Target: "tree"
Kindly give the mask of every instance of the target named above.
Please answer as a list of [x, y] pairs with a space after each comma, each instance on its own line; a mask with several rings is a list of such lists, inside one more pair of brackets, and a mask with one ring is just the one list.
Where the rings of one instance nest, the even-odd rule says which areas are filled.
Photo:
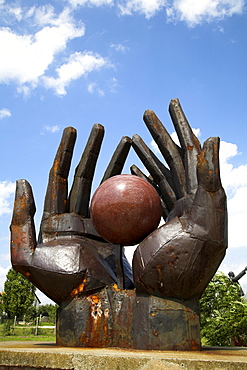
[[247, 344], [247, 303], [245, 298], [241, 297], [241, 291], [238, 283], [233, 283], [227, 276], [222, 273], [217, 273], [213, 278], [204, 292], [200, 301], [201, 309], [201, 335], [207, 341], [207, 345], [218, 346], [240, 345], [245, 347]]
[[15, 315], [19, 318], [23, 317], [24, 315], [28, 316], [34, 314], [34, 309], [33, 304], [35, 297], [35, 291], [36, 289], [33, 284], [28, 281], [23, 275], [17, 272], [12, 268], [8, 272], [4, 286], [4, 291], [2, 295], [3, 304], [5, 312], [7, 313], [9, 318], [13, 318]]
[[47, 304], [39, 306], [38, 310], [38, 314], [43, 316], [47, 316], [49, 322], [55, 322], [56, 320], [56, 313], [58, 306], [57, 304]]

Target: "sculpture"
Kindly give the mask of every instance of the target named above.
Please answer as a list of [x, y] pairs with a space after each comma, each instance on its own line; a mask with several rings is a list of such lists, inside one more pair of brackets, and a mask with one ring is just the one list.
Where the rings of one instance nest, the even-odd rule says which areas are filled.
[[60, 305], [57, 315], [57, 344], [64, 346], [136, 348], [141, 349], [180, 349], [195, 350], [200, 349], [199, 316], [199, 299], [223, 258], [227, 247], [227, 220], [226, 197], [220, 181], [219, 164], [219, 138], [209, 138], [202, 147], [191, 130], [178, 100], [174, 99], [170, 102], [169, 111], [182, 147], [176, 145], [160, 121], [152, 111], [145, 111], [144, 120], [166, 161], [169, 169], [162, 164], [139, 136], [135, 135], [132, 140], [126, 136], [121, 140], [109, 164], [102, 181], [121, 172], [131, 144], [152, 177], [147, 177], [135, 166], [131, 166], [131, 173], [144, 178], [152, 184], [160, 194], [163, 212], [167, 222], [145, 238], [136, 249], [133, 259], [133, 281], [130, 266], [123, 253], [120, 257], [125, 281], [125, 289], [118, 289], [119, 264], [115, 262], [117, 254], [117, 246], [103, 240], [95, 230], [89, 216], [89, 204], [91, 185], [104, 131], [102, 125], [94, 125], [86, 147], [76, 171], [71, 191], [67, 195], [67, 181], [76, 135], [76, 130], [70, 127], [65, 130], [50, 173], [39, 237], [37, 245], [33, 218], [35, 209], [31, 187], [26, 180], [18, 180], [11, 230], [11, 255], [13, 267], [24, 275], [50, 298]]
[[240, 278], [241, 278], [245, 275], [247, 271], [247, 267], [245, 267], [236, 277], [234, 273], [235, 272], [230, 271], [228, 274], [229, 278], [231, 279], [232, 283], [237, 283], [239, 285], [240, 291], [241, 296], [244, 296], [244, 292], [239, 282]]

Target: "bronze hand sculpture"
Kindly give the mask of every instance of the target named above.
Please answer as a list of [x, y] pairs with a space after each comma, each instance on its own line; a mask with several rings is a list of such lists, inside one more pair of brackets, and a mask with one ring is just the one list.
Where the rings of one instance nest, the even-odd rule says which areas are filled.
[[[114, 254], [114, 245], [107, 243], [96, 233], [89, 216], [89, 204], [92, 180], [104, 133], [103, 125], [94, 125], [74, 177], [74, 181], [69, 196], [67, 182], [76, 136], [76, 130], [71, 127], [65, 128], [64, 133], [50, 172], [48, 186], [45, 199], [43, 217], [41, 223], [38, 244], [36, 240], [35, 228], [33, 217], [36, 210], [31, 187], [25, 179], [17, 181], [16, 195], [13, 216], [11, 226], [11, 258], [13, 267], [24, 275], [35, 285], [50, 298], [59, 304], [81, 293], [85, 294], [89, 291], [96, 290], [109, 285], [117, 284], [116, 270]], [[127, 137], [123, 137], [118, 146], [105, 173], [104, 178], [121, 173], [122, 169], [132, 141]], [[125, 257], [123, 258], [126, 277], [126, 284], [133, 287], [131, 269]]]
[[159, 189], [167, 215], [167, 222], [143, 241], [136, 250], [133, 260], [133, 268], [136, 291], [162, 297], [168, 297], [183, 300], [195, 297], [199, 298], [216, 271], [225, 254], [227, 246], [227, 220], [226, 197], [220, 180], [219, 163], [219, 138], [209, 138], [201, 148], [200, 143], [193, 133], [182, 110], [178, 98], [171, 101], [169, 109], [173, 123], [182, 147], [176, 145], [153, 111], [144, 112], [144, 120], [151, 134], [156, 142], [170, 169], [162, 165], [145, 144], [139, 136], [134, 136], [132, 145], [152, 176]]
[[[146, 349], [200, 349], [199, 314], [199, 299], [223, 258], [227, 247], [227, 222], [226, 197], [220, 181], [219, 164], [219, 138], [209, 138], [201, 148], [186, 119], [178, 100], [174, 99], [170, 104], [170, 113], [181, 144], [177, 146], [152, 110], [144, 112], [144, 120], [166, 161], [169, 168], [163, 164], [136, 134], [132, 140], [133, 147], [151, 175], [147, 177], [135, 166], [130, 167], [132, 174], [140, 176], [150, 182], [160, 195], [166, 223], [147, 236], [138, 246], [133, 257], [134, 286], [132, 281], [131, 270], [124, 256], [122, 269], [124, 274], [125, 290], [118, 283], [119, 264], [116, 260], [117, 246], [103, 240], [93, 227], [88, 210], [92, 180], [103, 136], [103, 127], [95, 124], [76, 171], [71, 191], [67, 194], [67, 181], [76, 133], [73, 128], [65, 129], [54, 163], [51, 169], [38, 242], [37, 245], [33, 219], [35, 208], [31, 187], [26, 180], [18, 180], [11, 230], [12, 260], [13, 267], [24, 275], [48, 296], [60, 305], [57, 316], [57, 344], [65, 346], [100, 347], [116, 347]], [[120, 142], [105, 173], [102, 181], [121, 172], [131, 144], [129, 137], [124, 137]]]

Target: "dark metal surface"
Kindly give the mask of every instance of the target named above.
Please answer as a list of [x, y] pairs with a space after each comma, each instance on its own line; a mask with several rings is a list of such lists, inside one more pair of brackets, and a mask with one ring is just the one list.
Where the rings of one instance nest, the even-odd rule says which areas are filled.
[[233, 283], [235, 283], [239, 284], [240, 292], [241, 296], [245, 296], [243, 295], [245, 294], [239, 282], [240, 279], [245, 275], [247, 271], [247, 267], [245, 267], [236, 277], [234, 273], [235, 272], [230, 271], [228, 274], [228, 275]]
[[[103, 240], [95, 230], [91, 221], [87, 216], [89, 212], [89, 200], [94, 172], [102, 141], [104, 132], [103, 126], [97, 124], [93, 127], [79, 164], [76, 170], [73, 184], [69, 196], [67, 182], [76, 136], [76, 130], [71, 127], [65, 129], [49, 175], [48, 185], [45, 199], [43, 216], [40, 228], [39, 239], [37, 244], [34, 222], [35, 205], [31, 187], [25, 179], [17, 181], [15, 202], [11, 228], [11, 254], [12, 264], [15, 269], [23, 274], [35, 285], [50, 298], [59, 304], [80, 294], [96, 290], [108, 285], [113, 285], [117, 283], [115, 259], [115, 246]], [[133, 288], [131, 268], [124, 255], [123, 258], [124, 262], [123, 266], [127, 288]], [[123, 164], [127, 155], [126, 146], [122, 145], [117, 151], [119, 159]], [[117, 163], [111, 161], [111, 170], [114, 174], [122, 169]]]
[[184, 304], [175, 300], [162, 299], [154, 296], [148, 296], [136, 295], [135, 290], [120, 290], [115, 287], [108, 287], [94, 294], [84, 297], [76, 298], [71, 301], [62, 303], [58, 309], [57, 322], [57, 344], [61, 346], [92, 347], [113, 347], [152, 350], [200, 350], [199, 322], [199, 312], [198, 301], [194, 300], [189, 300]]
[[64, 346], [115, 347], [146, 349], [178, 349], [195, 350], [200, 349], [199, 320], [199, 298], [224, 257], [227, 246], [227, 218], [226, 197], [220, 181], [219, 160], [219, 138], [209, 138], [202, 147], [192, 131], [178, 100], [174, 99], [170, 102], [169, 111], [181, 145], [176, 145], [155, 114], [150, 110], [145, 112], [144, 120], [165, 159], [166, 165], [161, 162], [137, 134], [133, 138], [123, 137], [117, 147], [102, 180], [121, 173], [131, 145], [151, 175], [146, 175], [135, 166], [130, 167], [132, 174], [148, 181], [159, 194], [166, 223], [149, 234], [137, 247], [133, 259], [134, 284], [131, 268], [125, 256], [116, 245], [106, 242], [96, 231], [90, 218], [89, 209], [90, 192], [96, 164], [104, 134], [104, 126], [94, 125], [77, 169], [71, 191], [68, 195], [68, 176], [77, 132], [72, 126], [65, 129], [50, 172], [38, 242], [37, 243], [34, 223], [35, 205], [31, 187], [25, 179], [17, 181], [15, 202], [11, 227], [11, 257], [13, 267], [24, 275], [49, 297], [59, 304], [57, 328], [57, 343]]
[[247, 271], [247, 267], [245, 267], [239, 274], [235, 276], [235, 275], [232, 271], [228, 272], [230, 273], [228, 274], [232, 281], [233, 282], [238, 282], [240, 279], [241, 278], [245, 275]]
[[199, 298], [216, 271], [224, 256], [227, 245], [227, 219], [226, 196], [221, 184], [219, 168], [219, 138], [209, 138], [201, 148], [200, 143], [193, 133], [185, 117], [178, 100], [171, 100], [169, 110], [182, 147], [179, 150], [155, 114], [151, 111], [145, 111], [144, 119], [153, 137], [170, 166], [170, 173], [173, 179], [173, 186], [170, 181], [171, 191], [161, 175], [160, 169], [152, 163], [152, 159], [145, 144], [139, 137], [135, 136], [133, 140], [133, 146], [143, 163], [147, 167], [158, 186], [169, 211], [166, 223], [150, 235], [137, 247], [133, 259], [133, 266], [134, 280], [137, 292], [156, 295], [164, 298], [169, 297], [184, 300], [195, 297]]

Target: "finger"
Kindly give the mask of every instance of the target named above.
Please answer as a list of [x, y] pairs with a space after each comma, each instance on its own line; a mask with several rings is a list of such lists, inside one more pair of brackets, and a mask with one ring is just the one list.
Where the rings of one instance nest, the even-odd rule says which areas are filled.
[[55, 157], [53, 165], [50, 171], [48, 185], [45, 199], [43, 219], [47, 218], [51, 215], [64, 213], [66, 210], [67, 197], [68, 187], [67, 180], [69, 172], [75, 142], [76, 138], [76, 131], [73, 127], [68, 127], [64, 129], [62, 138], [58, 149]]
[[18, 271], [24, 273], [26, 276], [26, 270], [23, 266], [29, 266], [31, 261], [32, 253], [36, 246], [36, 238], [35, 227], [33, 218], [36, 210], [31, 185], [25, 180], [18, 180], [16, 183], [16, 190], [15, 197], [13, 214], [11, 223], [10, 227], [11, 233], [11, 259], [13, 267]]
[[151, 175], [159, 187], [163, 198], [169, 211], [172, 210], [176, 201], [176, 196], [172, 188], [164, 175], [153, 158], [150, 150], [140, 137], [138, 135], [134, 135], [132, 139], [132, 143], [133, 147], [140, 159]]
[[81, 216], [86, 218], [89, 217], [89, 203], [92, 183], [96, 165], [104, 134], [104, 127], [99, 124], [95, 124], [92, 128], [90, 135], [85, 148], [78, 166], [77, 166], [75, 174], [73, 183], [69, 197], [69, 202], [68, 206], [69, 212], [80, 214]]
[[144, 174], [136, 165], [132, 165], [130, 168], [131, 174], [134, 175], [135, 175], [149, 182], [156, 190], [160, 196], [161, 200], [162, 210], [162, 216], [166, 221], [166, 217], [167, 219], [169, 213], [164, 201], [162, 197], [162, 195], [158, 186], [152, 179]]
[[132, 140], [127, 136], [123, 136], [121, 140], [116, 149], [104, 174], [103, 178], [101, 182], [102, 183], [107, 179], [113, 176], [121, 174], [123, 167], [130, 149]]
[[206, 190], [210, 192], [216, 191], [221, 187], [222, 187], [220, 178], [219, 161], [219, 149], [220, 139], [217, 137], [211, 137], [205, 141], [202, 152], [198, 157], [197, 173], [198, 177], [198, 183]]
[[176, 131], [180, 142], [182, 147], [185, 151], [184, 161], [186, 177], [187, 189], [188, 194], [194, 194], [197, 188], [197, 177], [196, 173], [197, 161], [197, 155], [201, 153], [200, 142], [194, 134], [186, 118], [178, 99], [172, 99], [169, 106], [169, 111]]
[[[173, 179], [171, 173], [171, 171], [165, 166], [164, 165], [157, 157], [150, 148], [149, 149], [145, 143], [143, 143], [146, 147], [152, 159], [161, 172], [165, 177], [173, 191], [175, 191]], [[151, 180], [153, 180], [152, 178]]]
[[174, 185], [174, 189], [176, 193], [178, 199], [184, 197], [186, 194], [186, 179], [184, 166], [179, 150], [167, 131], [161, 122], [152, 110], [147, 110], [144, 114], [144, 121], [152, 136], [158, 146], [168, 165], [169, 165]]

